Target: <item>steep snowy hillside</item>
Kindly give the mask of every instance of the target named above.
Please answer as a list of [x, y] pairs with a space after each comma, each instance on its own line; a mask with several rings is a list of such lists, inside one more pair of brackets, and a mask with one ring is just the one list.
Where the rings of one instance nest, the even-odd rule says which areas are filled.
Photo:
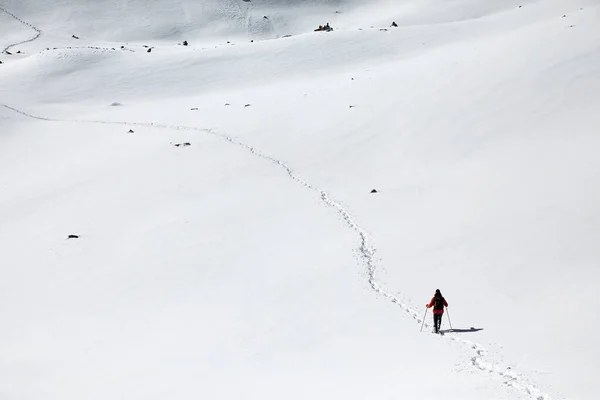
[[[53, 21], [52, 25], [47, 27], [46, 32], [56, 45], [61, 39], [76, 33], [81, 39], [134, 42], [139, 41], [163, 41], [167, 42], [188, 40], [205, 44], [226, 38], [234, 40], [275, 38], [290, 34], [302, 33], [313, 29], [315, 21], [320, 17], [329, 18], [330, 23], [336, 22], [344, 13], [353, 11], [365, 2], [330, 0], [332, 1], [256, 0], [251, 1], [237, 0], [168, 1], [126, 0], [84, 0], [75, 2], [63, 0], [42, 0], [34, 2], [24, 2], [17, 0], [6, 0], [3, 6], [11, 12], [29, 17], [28, 21], [35, 24], [41, 24], [49, 20]], [[14, 30], [7, 29], [7, 33], [18, 35]]]
[[[600, 253], [600, 114], [600, 6], [594, 1], [357, 1], [241, 0], [237, 1], [3, 0], [0, 4], [0, 156], [0, 321], [0, 396], [4, 399], [153, 399], [314, 398], [595, 400], [600, 356], [593, 333], [600, 323], [593, 311]], [[438, 287], [450, 302], [440, 335], [432, 335], [431, 312], [424, 307]], [[332, 32], [313, 31], [328, 22]]]

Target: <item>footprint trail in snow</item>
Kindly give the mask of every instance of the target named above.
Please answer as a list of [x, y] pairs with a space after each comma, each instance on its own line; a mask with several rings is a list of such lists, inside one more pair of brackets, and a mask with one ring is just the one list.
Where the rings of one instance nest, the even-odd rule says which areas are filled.
[[[143, 126], [169, 130], [194, 131], [210, 134], [225, 140], [234, 145], [244, 148], [254, 155], [263, 159], [284, 170], [288, 177], [308, 189], [317, 192], [324, 203], [335, 210], [348, 226], [357, 233], [359, 241], [359, 251], [364, 264], [367, 268], [369, 285], [373, 291], [397, 305], [413, 319], [417, 324], [421, 324], [423, 320], [419, 312], [384, 288], [378, 281], [376, 276], [377, 266], [374, 256], [376, 252], [368, 234], [345, 208], [328, 193], [315, 187], [295, 173], [285, 162], [262, 152], [257, 148], [240, 141], [231, 136], [214, 130], [190, 126], [170, 125], [148, 122], [105, 121], [95, 120], [66, 120], [42, 117], [31, 114], [1, 103], [0, 106], [26, 117], [44, 121], [55, 122], [85, 123], [119, 125]], [[487, 350], [480, 344], [451, 335], [445, 335], [444, 340], [455, 342], [467, 347], [472, 351], [471, 362], [473, 366], [482, 372], [486, 372], [503, 380], [506, 385], [515, 388], [534, 400], [551, 400], [550, 396], [526, 381], [526, 379], [507, 367], [503, 367], [498, 363], [486, 360]], [[431, 329], [432, 325], [425, 323], [426, 328]]]
[[0, 11], [3, 12], [22, 24], [35, 31], [35, 36], [29, 39], [23, 41], [10, 44], [2, 50], [2, 53], [7, 53], [12, 48], [16, 46], [32, 42], [36, 40], [42, 36], [43, 32], [39, 29], [33, 25], [21, 19], [17, 16], [6, 9], [0, 5]]

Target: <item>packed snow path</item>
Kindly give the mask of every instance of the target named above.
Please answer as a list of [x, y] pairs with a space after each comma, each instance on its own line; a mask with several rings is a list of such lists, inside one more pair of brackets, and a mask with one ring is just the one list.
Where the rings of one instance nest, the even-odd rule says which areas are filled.
[[[228, 135], [214, 130], [189, 126], [171, 125], [149, 122], [106, 121], [92, 120], [68, 120], [51, 118], [39, 116], [20, 110], [5, 104], [0, 104], [0, 106], [26, 117], [38, 120], [52, 122], [66, 122], [155, 127], [161, 129], [185, 131], [194, 131], [211, 134], [225, 140], [230, 143], [248, 150], [252, 154], [269, 162], [284, 170], [290, 178], [311, 191], [317, 192], [324, 203], [335, 210], [348, 226], [357, 233], [359, 241], [359, 251], [365, 267], [367, 268], [369, 285], [373, 291], [397, 305], [413, 319], [419, 327], [423, 321], [419, 312], [386, 289], [380, 284], [376, 277], [377, 265], [375, 258], [376, 249], [372, 244], [369, 236], [366, 231], [346, 209], [327, 192], [316, 187], [299, 176], [283, 161], [262, 152], [257, 148], [240, 141]], [[444, 335], [442, 339], [460, 344], [469, 348], [472, 352], [471, 361], [474, 367], [481, 371], [486, 372], [503, 380], [505, 384], [518, 390], [535, 400], [551, 400], [550, 396], [540, 390], [526, 378], [518, 374], [509, 367], [505, 367], [493, 360], [486, 360], [487, 351], [485, 347], [477, 343], [451, 335]], [[433, 329], [431, 324], [424, 322], [425, 327], [429, 330]]]

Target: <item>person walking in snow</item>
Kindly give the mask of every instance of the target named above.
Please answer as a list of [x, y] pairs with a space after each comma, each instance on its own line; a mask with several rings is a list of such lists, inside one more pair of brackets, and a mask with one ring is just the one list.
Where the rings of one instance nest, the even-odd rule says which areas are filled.
[[439, 333], [441, 325], [442, 318], [444, 311], [444, 307], [448, 307], [448, 303], [442, 295], [439, 289], [436, 289], [434, 296], [431, 300], [426, 306], [427, 309], [433, 307], [433, 311], [434, 331], [435, 333]]

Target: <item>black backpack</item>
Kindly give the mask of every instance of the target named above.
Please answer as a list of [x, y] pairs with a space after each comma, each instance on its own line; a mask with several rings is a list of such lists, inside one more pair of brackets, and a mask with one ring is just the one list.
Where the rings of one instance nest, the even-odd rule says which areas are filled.
[[444, 308], [444, 298], [441, 296], [437, 296], [435, 297], [434, 298], [434, 310], [443, 310]]

